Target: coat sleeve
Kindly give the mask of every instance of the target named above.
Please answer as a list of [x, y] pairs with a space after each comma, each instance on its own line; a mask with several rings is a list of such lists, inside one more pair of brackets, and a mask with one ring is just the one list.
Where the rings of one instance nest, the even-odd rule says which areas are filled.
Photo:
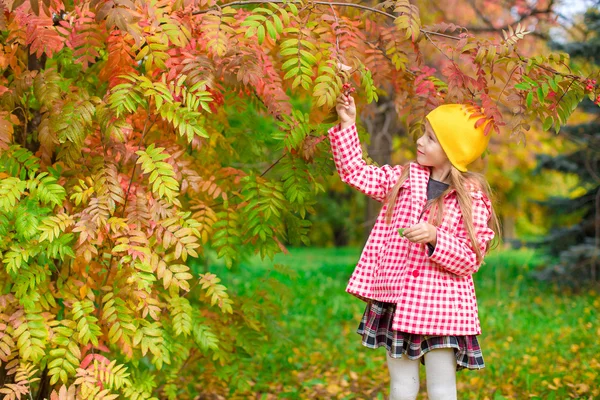
[[[467, 276], [477, 272], [482, 262], [477, 261], [476, 253], [473, 248], [464, 223], [460, 223], [455, 234], [451, 234], [441, 228], [437, 227], [437, 243], [433, 253], [429, 256], [430, 260], [436, 263], [451, 273], [461, 276]], [[480, 191], [472, 192], [473, 202], [473, 207], [472, 211], [473, 219], [473, 225], [476, 238], [483, 257], [486, 253], [488, 244], [495, 236], [494, 231], [488, 227], [488, 222], [491, 216], [492, 206], [490, 200]]]
[[388, 193], [399, 178], [402, 170], [401, 166], [394, 167], [387, 165], [379, 167], [372, 165], [367, 165], [364, 159], [361, 146], [355, 124], [342, 130], [339, 124], [329, 129], [328, 134], [330, 140], [333, 158], [339, 175], [342, 181], [357, 189], [367, 195], [378, 201], [383, 202]]

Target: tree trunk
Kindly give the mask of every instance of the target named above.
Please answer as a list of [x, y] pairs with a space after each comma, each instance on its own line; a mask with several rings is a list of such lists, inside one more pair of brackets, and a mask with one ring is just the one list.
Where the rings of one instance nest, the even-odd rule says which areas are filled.
[[39, 387], [35, 400], [42, 400], [47, 399], [50, 397], [50, 393], [52, 389], [50, 385], [50, 378], [48, 375], [48, 368], [45, 368], [42, 373], [39, 383]]
[[516, 240], [516, 229], [515, 227], [516, 221], [514, 216], [502, 216], [502, 242], [508, 247], [517, 248], [521, 248], [521, 243]]
[[[370, 135], [370, 143], [368, 147], [368, 156], [379, 165], [391, 164], [392, 144], [393, 135], [401, 130], [395, 109], [393, 97], [380, 97], [378, 102], [364, 111], [361, 119]], [[367, 202], [364, 227], [364, 240], [366, 240], [376, 220], [378, 214], [381, 209], [381, 203], [369, 198]]]

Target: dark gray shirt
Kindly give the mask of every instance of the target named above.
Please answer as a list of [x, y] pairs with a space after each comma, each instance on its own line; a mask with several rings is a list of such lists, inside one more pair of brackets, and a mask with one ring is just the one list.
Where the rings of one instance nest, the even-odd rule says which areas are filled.
[[[435, 180], [430, 178], [428, 182], [427, 189], [427, 200], [431, 200], [435, 199], [441, 195], [449, 186], [448, 184]], [[427, 244], [429, 255], [433, 254], [435, 249], [429, 242]]]
[[430, 178], [428, 182], [427, 189], [427, 200], [432, 200], [440, 196], [449, 186], [448, 184], [435, 180]]

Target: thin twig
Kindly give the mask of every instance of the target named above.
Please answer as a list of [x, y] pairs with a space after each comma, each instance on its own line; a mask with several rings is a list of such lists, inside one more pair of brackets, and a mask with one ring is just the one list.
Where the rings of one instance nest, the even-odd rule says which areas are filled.
[[[127, 191], [125, 195], [124, 203], [121, 214], [120, 219], [124, 216], [130, 192], [135, 176], [135, 172], [137, 169], [137, 163], [133, 165], [133, 169]], [[140, 148], [141, 145], [146, 134], [156, 122], [157, 115], [148, 127], [148, 123], [150, 119], [150, 114], [148, 114], [145, 122], [139, 142], [137, 147]], [[109, 261], [109, 265], [108, 270], [101, 287], [105, 286], [107, 282], [111, 272], [112, 266], [112, 262], [114, 257], [114, 253], [111, 253], [111, 257]]]
[[[124, 203], [121, 214], [121, 219], [124, 215], [125, 211], [127, 205], [128, 199], [135, 175], [135, 172], [137, 168], [135, 164], [131, 175], [130, 180], [125, 197]], [[139, 142], [137, 147], [140, 148], [143, 141], [144, 137], [147, 132], [154, 124], [156, 120], [156, 116], [151, 125], [147, 128], [148, 123], [150, 119], [150, 115], [148, 113], [142, 132]]]
[[500, 100], [503, 93], [508, 85], [508, 84], [512, 78], [513, 75], [516, 70], [516, 69], [520, 67], [521, 66], [517, 64], [511, 72], [505, 84], [496, 101], [496, 106], [498, 106]]
[[429, 36], [430, 35], [426, 33], [425, 35], [426, 37], [436, 48], [441, 53], [455, 66], [457, 70], [461, 71], [461, 78], [463, 82], [464, 87], [468, 90], [472, 97], [473, 98], [475, 97], [475, 93], [467, 86], [467, 82], [465, 80], [464, 75], [454, 60], [441, 50]]
[[462, 39], [459, 37], [448, 35], [437, 32], [430, 31], [421, 29], [419, 30], [424, 34], [433, 35], [442, 37], [458, 41]]
[[576, 78], [572, 79], [569, 85], [565, 91], [563, 92], [561, 96], [558, 100], [556, 106], [557, 109], [560, 103], [560, 102], [565, 95], [569, 90], [573, 83], [575, 82]]
[[[488, 18], [485, 15], [477, 6], [474, 0], [470, 0], [471, 7], [472, 7], [480, 19], [482, 19], [489, 27], [471, 27], [467, 26], [467, 29], [471, 32], [499, 32], [508, 29], [509, 26], [513, 26], [523, 22], [530, 17], [534, 17], [539, 14], [549, 14], [554, 13], [553, 6], [554, 0], [551, 0], [544, 10], [540, 10], [530, 7], [527, 13], [522, 14], [519, 19], [510, 22], [503, 26], [498, 27], [494, 26], [493, 22]], [[548, 36], [537, 32], [532, 32], [532, 34], [543, 39], [548, 40]]]
[[284, 158], [287, 153], [284, 153], [283, 155], [270, 166], [259, 176], [262, 177], [271, 169], [275, 166]]
[[[334, 29], [334, 32], [336, 40], [335, 49], [336, 47], [336, 57], [338, 57], [338, 62], [339, 60], [340, 51], [339, 44], [339, 37], [335, 31]], [[334, 8], [332, 4], [330, 6], [332, 13], [334, 17], [335, 22], [339, 29], [339, 20], [336, 13]]]
[[[573, 75], [571, 70], [570, 67], [563, 62], [560, 62], [571, 72], [568, 74], [562, 73], [553, 69], [539, 64], [534, 62], [533, 64], [537, 67], [541, 69], [545, 70], [553, 74], [553, 75], [557, 75], [562, 76], [568, 78], [576, 79], [580, 78], [576, 75]], [[516, 54], [520, 61], [524, 63], [528, 63], [528, 60], [523, 57], [518, 53], [516, 49], [513, 49], [514, 53]]]
[[425, 33], [425, 37], [431, 42], [436, 49], [450, 61], [454, 63], [454, 60], [451, 58], [438, 47], [434, 41], [430, 38], [429, 33]]

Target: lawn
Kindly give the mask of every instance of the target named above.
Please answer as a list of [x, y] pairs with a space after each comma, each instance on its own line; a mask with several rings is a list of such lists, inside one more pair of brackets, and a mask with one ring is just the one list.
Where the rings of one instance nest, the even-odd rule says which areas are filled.
[[[233, 294], [250, 297], [258, 290], [263, 290], [267, 277], [277, 277], [285, 292], [277, 303], [279, 312], [270, 317], [278, 330], [276, 337], [260, 351], [261, 357], [253, 360], [252, 399], [383, 399], [387, 397], [389, 383], [383, 349], [373, 350], [362, 347], [355, 331], [365, 304], [344, 291], [347, 280], [360, 254], [359, 248], [300, 248], [291, 250], [289, 255], [279, 255], [273, 262], [253, 259], [232, 272], [215, 260], [209, 267], [210, 271], [217, 274]], [[487, 367], [480, 371], [462, 371], [458, 373], [459, 399], [537, 399], [600, 398], [600, 347], [598, 343], [600, 298], [597, 291], [591, 290], [576, 294], [563, 292], [551, 285], [536, 281], [528, 275], [542, 261], [532, 250], [492, 252], [486, 259], [486, 263], [475, 276], [483, 334], [479, 337]], [[275, 264], [286, 264], [293, 272], [290, 276], [276, 271]], [[424, 374], [422, 369], [420, 399], [426, 399]], [[250, 393], [231, 397], [248, 398]]]

